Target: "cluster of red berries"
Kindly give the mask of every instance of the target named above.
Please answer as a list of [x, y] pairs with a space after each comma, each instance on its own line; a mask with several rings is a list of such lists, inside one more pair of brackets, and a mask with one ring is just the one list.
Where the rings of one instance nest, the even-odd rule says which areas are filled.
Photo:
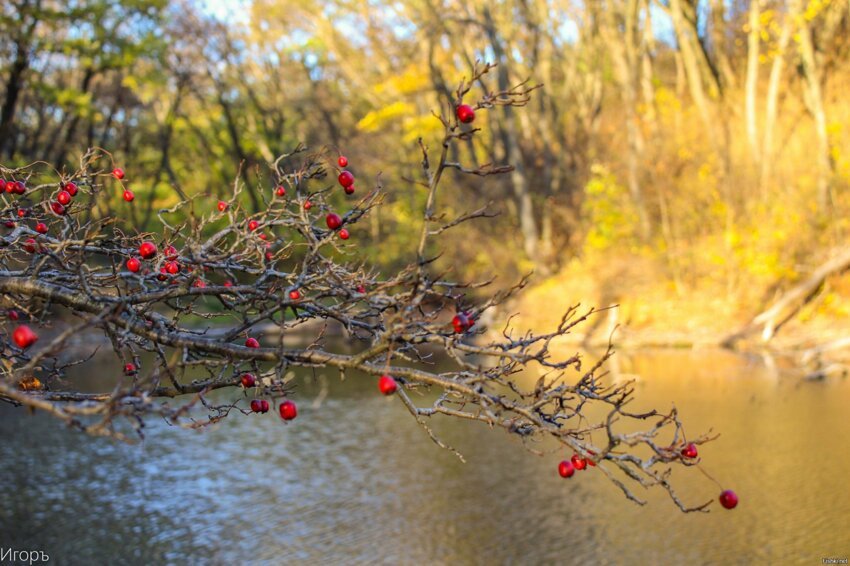
[[8, 194], [13, 194], [22, 195], [26, 193], [26, 186], [24, 182], [19, 180], [11, 180], [7, 181], [4, 179], [0, 178], [0, 192], [4, 192]]
[[588, 466], [595, 467], [596, 463], [591, 459], [585, 458], [575, 453], [570, 460], [565, 460], [560, 462], [558, 468], [559, 475], [564, 478], [569, 478], [573, 476], [576, 470], [585, 470]]
[[[124, 179], [125, 175], [123, 169], [119, 168], [114, 168], [112, 172], [112, 176], [116, 179], [120, 181]], [[123, 193], [123, 199], [127, 202], [132, 202], [135, 197], [134, 193], [128, 189], [124, 188]]]

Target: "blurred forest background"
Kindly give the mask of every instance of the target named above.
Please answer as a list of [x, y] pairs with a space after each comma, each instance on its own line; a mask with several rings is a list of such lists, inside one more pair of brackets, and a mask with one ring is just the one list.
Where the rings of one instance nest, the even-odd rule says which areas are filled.
[[[498, 62], [493, 89], [527, 80], [545, 85], [525, 110], [479, 111], [475, 124], [484, 131], [455, 157], [466, 163], [507, 162], [518, 166], [512, 175], [481, 180], [454, 176], [441, 201], [454, 214], [494, 201], [499, 218], [468, 223], [443, 244], [442, 267], [465, 279], [498, 275], [496, 286], [507, 286], [532, 269], [534, 287], [520, 307], [530, 325], [554, 321], [562, 304], [621, 304], [619, 323], [659, 334], [658, 341], [713, 341], [740, 326], [846, 246], [850, 220], [850, 10], [848, 0], [395, 0], [248, 0], [225, 2], [178, 0], [2, 0], [0, 35], [0, 161], [9, 166], [43, 160], [73, 169], [86, 148], [97, 145], [114, 153], [137, 196], [130, 213], [139, 227], [149, 224], [158, 209], [178, 202], [175, 184], [188, 194], [228, 195], [237, 176], [247, 185], [244, 206], [261, 208], [273, 189], [266, 164], [300, 143], [348, 156], [361, 194], [382, 174], [388, 203], [352, 236], [366, 257], [389, 270], [409, 261], [426, 192], [406, 179], [419, 178], [418, 137], [433, 146], [441, 129], [431, 111], [448, 108], [454, 86], [477, 60]], [[835, 276], [818, 285], [815, 299], [795, 315], [826, 332], [850, 318], [850, 280]], [[113, 208], [126, 210], [116, 190]], [[215, 197], [198, 203], [213, 208]]]

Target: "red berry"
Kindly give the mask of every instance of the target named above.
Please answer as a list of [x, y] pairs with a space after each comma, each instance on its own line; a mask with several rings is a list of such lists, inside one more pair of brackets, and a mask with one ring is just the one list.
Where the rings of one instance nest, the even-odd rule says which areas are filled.
[[12, 229], [11, 228], [16, 228], [16, 223], [13, 221], [7, 221], [4, 223], [5, 227]]
[[124, 365], [124, 374], [128, 376], [133, 375], [135, 374], [137, 370], [136, 366], [132, 363], [128, 363]]
[[[586, 458], [586, 462], [588, 466], [594, 467], [597, 465], [596, 464], [593, 460], [588, 458], [587, 460]], [[587, 451], [590, 455], [594, 456], [597, 454], [593, 450], [589, 450]]]
[[176, 275], [180, 271], [180, 267], [178, 262], [174, 261], [170, 261], [165, 264], [166, 272], [172, 275]]
[[240, 380], [242, 387], [246, 388], [250, 388], [256, 386], [256, 379], [254, 375], [250, 373], [246, 373], [242, 375]]
[[719, 495], [719, 500], [722, 506], [727, 509], [732, 509], [736, 507], [738, 503], [738, 497], [734, 491], [730, 490], [725, 490]]
[[168, 245], [163, 251], [163, 253], [166, 259], [171, 261], [176, 260], [178, 256], [178, 252], [176, 248], [172, 245]]
[[339, 166], [343, 168], [347, 166], [348, 164], [348, 159], [344, 156], [340, 155], [337, 162]]
[[59, 216], [66, 215], [66, 209], [61, 203], [57, 202], [51, 202], [50, 206], [53, 213]]
[[293, 290], [289, 292], [289, 297], [292, 301], [296, 301], [300, 299], [301, 299], [302, 296], [300, 291], [296, 289]]
[[136, 273], [140, 270], [141, 262], [136, 258], [131, 258], [127, 260], [126, 265], [129, 271]]
[[266, 400], [261, 400], [261, 411], [262, 413], [266, 413], [269, 411], [270, 407], [269, 402]]
[[259, 236], [260, 239], [265, 241], [266, 240], [268, 239], [268, 235], [264, 233], [261, 233]]
[[329, 229], [334, 230], [338, 229], [342, 224], [342, 220], [340, 216], [335, 213], [331, 213], [326, 216], [326, 223]]
[[573, 465], [570, 461], [565, 460], [559, 463], [558, 470], [559, 475], [564, 478], [569, 478], [573, 476], [575, 469]]
[[696, 445], [693, 443], [689, 443], [681, 450], [681, 454], [686, 458], [692, 459], [697, 457], [698, 453]]
[[158, 276], [157, 274], [157, 279], [160, 281], [165, 281], [169, 278], [166, 274], [166, 270], [164, 266], [160, 267], [160, 272]]
[[26, 325], [19, 325], [13, 332], [13, 339], [17, 346], [22, 349], [28, 348], [38, 340], [38, 336], [34, 333], [30, 327]]
[[250, 222], [249, 220], [248, 227], [249, 231], [255, 231], [259, 226], [259, 222], [255, 220], [251, 220]]
[[26, 190], [26, 187], [23, 181], [15, 181], [13, 190], [15, 194], [21, 195], [25, 194]]
[[455, 333], [459, 334], [463, 333], [467, 331], [471, 325], [467, 316], [465, 313], [458, 313], [453, 317], [452, 321], [452, 325], [454, 329]]
[[228, 204], [226, 202], [222, 201], [218, 201], [217, 207], [220, 212], [224, 212], [228, 208]]
[[67, 192], [73, 197], [76, 196], [77, 192], [78, 192], [78, 188], [76, 184], [72, 182], [68, 182], [70, 183], [65, 184], [63, 188]]
[[348, 230], [344, 228], [339, 231], [339, 236], [342, 240], [346, 240], [349, 239], [350, 235]]
[[40, 222], [38, 223], [37, 223], [35, 227], [35, 231], [41, 234], [45, 234], [48, 232], [48, 228], [46, 224]]
[[261, 409], [263, 409], [263, 405], [262, 400], [256, 399], [255, 399], [250, 402], [250, 407], [252, 412], [257, 413], [265, 412]]
[[35, 253], [36, 249], [36, 240], [33, 238], [27, 238], [23, 246], [25, 251], [30, 254]]
[[139, 253], [143, 259], [149, 259], [153, 257], [157, 254], [157, 249], [156, 245], [151, 242], [143, 242], [139, 248]]
[[391, 376], [387, 375], [382, 375], [378, 381], [378, 387], [381, 393], [388, 396], [394, 394], [397, 390], [397, 383]]
[[304, 204], [303, 206], [304, 210], [310, 210], [311, 206], [312, 208], [312, 204], [308, 199]]
[[354, 177], [352, 173], [346, 170], [344, 170], [339, 174], [338, 179], [339, 184], [343, 187], [348, 187], [354, 184]]
[[58, 202], [63, 205], [67, 205], [69, 204], [71, 200], [71, 196], [67, 191], [63, 190], [58, 193], [57, 197], [56, 197]]
[[17, 210], [17, 216], [20, 218], [24, 218], [28, 216], [29, 214], [28, 210], [22, 208]]
[[8, 318], [12, 321], [16, 321], [19, 320], [19, 314], [16, 310], [12, 309], [10, 309], [7, 314]]
[[282, 403], [279, 408], [280, 417], [284, 420], [294, 420], [297, 416], [297, 407], [295, 403], [291, 401], [287, 400]]
[[355, 191], [355, 189], [354, 185], [351, 185], [347, 187], [344, 187], [344, 192], [349, 195], [354, 193]]
[[586, 460], [577, 454], [574, 454], [571, 459], [571, 462], [575, 469], [580, 471], [585, 469], [587, 464]]
[[267, 251], [266, 253], [265, 251], [265, 257], [266, 261], [272, 261], [273, 257], [273, 253], [271, 251]]
[[7, 184], [5, 180], [4, 179], [0, 179], [0, 192], [4, 192], [6, 189]]
[[283, 197], [286, 195], [286, 191], [285, 187], [281, 186], [278, 186], [275, 191], [275, 194], [279, 197]]
[[366, 289], [364, 285], [359, 285], [356, 290], [358, 292], [356, 293], [364, 294], [366, 293]]
[[125, 175], [123, 169], [119, 168], [115, 168], [112, 172], [113, 177], [114, 177], [119, 180], [123, 179]]
[[229, 280], [225, 280], [223, 284], [224, 287], [229, 288], [233, 286], [233, 283]]
[[201, 279], [194, 280], [193, 287], [197, 288], [202, 289], [206, 287], [206, 283]]
[[465, 124], [468, 124], [474, 121], [475, 117], [474, 109], [470, 106], [466, 104], [462, 104], [457, 107], [456, 114], [459, 121]]
[[125, 190], [123, 193], [123, 199], [127, 202], [131, 202], [133, 201], [135, 197], [133, 192], [129, 190]]
[[246, 339], [245, 344], [246, 347], [255, 349], [260, 347], [259, 343], [255, 338], [251, 337], [250, 337]]

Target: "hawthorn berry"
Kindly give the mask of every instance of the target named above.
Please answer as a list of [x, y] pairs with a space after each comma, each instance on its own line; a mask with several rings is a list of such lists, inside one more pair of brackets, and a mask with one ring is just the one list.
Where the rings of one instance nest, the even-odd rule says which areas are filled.
[[344, 192], [349, 195], [353, 194], [355, 192], [355, 188], [354, 185], [351, 185], [347, 187], [344, 187]]
[[294, 289], [289, 292], [289, 296], [290, 300], [295, 301], [296, 301], [302, 298], [302, 296], [301, 292], [297, 289]]
[[26, 238], [25, 242], [23, 247], [26, 252], [31, 254], [35, 253], [36, 249], [36, 240], [33, 238]]
[[4, 224], [6, 228], [14, 228], [16, 227], [16, 223], [13, 221], [6, 221]]
[[311, 201], [307, 200], [304, 204], [303, 206], [304, 210], [310, 210], [312, 206], [312, 205]]
[[251, 220], [250, 222], [249, 220], [248, 227], [249, 231], [255, 231], [259, 226], [259, 222], [255, 220]]
[[168, 245], [163, 251], [163, 253], [166, 259], [172, 261], [178, 259], [178, 252], [176, 248], [172, 245]]
[[348, 240], [350, 236], [350, 234], [348, 230], [344, 228], [339, 231], [339, 237], [343, 240]]
[[727, 509], [732, 509], [736, 507], [738, 503], [738, 497], [734, 491], [730, 490], [725, 490], [719, 495], [719, 500], [722, 506]]
[[131, 258], [127, 260], [126, 265], [128, 270], [134, 273], [136, 273], [140, 270], [141, 266], [141, 262], [136, 258]]
[[123, 179], [125, 175], [123, 169], [119, 168], [114, 168], [112, 172], [113, 177], [119, 180]]
[[63, 205], [68, 205], [71, 200], [71, 195], [67, 191], [63, 190], [58, 193], [56, 198], [59, 203]]
[[246, 373], [242, 375], [240, 380], [242, 387], [246, 388], [250, 388], [256, 386], [256, 379], [254, 375], [250, 373]]
[[5, 179], [0, 178], [0, 192], [4, 192], [6, 189], [7, 184], [5, 180]]
[[455, 333], [460, 334], [466, 332], [472, 325], [470, 322], [469, 318], [466, 314], [461, 312], [455, 315], [452, 320], [452, 324]]
[[29, 211], [26, 209], [22, 208], [17, 210], [17, 216], [20, 218], [24, 218], [28, 216], [29, 216]]
[[41, 234], [45, 234], [48, 232], [48, 228], [46, 224], [42, 222], [38, 222], [35, 227], [35, 231]]
[[469, 105], [465, 104], [462, 104], [457, 107], [456, 114], [459, 121], [465, 124], [468, 124], [474, 121], [475, 117], [475, 113], [473, 108]]
[[172, 275], [176, 275], [180, 271], [180, 267], [178, 262], [174, 261], [170, 261], [165, 264], [166, 272]]
[[286, 195], [286, 191], [285, 187], [281, 186], [278, 186], [275, 191], [276, 196], [280, 197], [284, 197]]
[[193, 287], [197, 288], [202, 289], [206, 288], [206, 284], [203, 279], [198, 279], [194, 281], [193, 286]]
[[[23, 181], [16, 181], [14, 184], [13, 192], [18, 195], [22, 195], [25, 194], [26, 190], [26, 186]], [[7, 188], [8, 190], [8, 185]]]
[[698, 457], [698, 451], [696, 445], [693, 443], [688, 443], [681, 451], [682, 456], [686, 458], [692, 459]]
[[559, 463], [558, 470], [559, 475], [563, 478], [569, 478], [573, 476], [575, 472], [575, 468], [570, 461], [564, 460]]
[[53, 202], [49, 205], [53, 213], [59, 216], [66, 215], [66, 208], [61, 203], [57, 202]]
[[339, 184], [343, 187], [349, 187], [354, 184], [354, 176], [350, 171], [344, 170], [339, 174], [338, 179]]
[[295, 419], [297, 416], [297, 407], [295, 403], [289, 400], [282, 402], [279, 408], [279, 414], [282, 419], [287, 421]]
[[28, 325], [19, 325], [13, 332], [13, 340], [18, 347], [22, 349], [27, 349], [39, 339], [37, 335]]
[[571, 459], [572, 464], [575, 469], [580, 471], [585, 469], [587, 465], [587, 461], [583, 458], [577, 454], [574, 454]]
[[224, 287], [229, 288], [233, 286], [233, 283], [229, 280], [225, 280], [223, 284]]
[[378, 381], [378, 385], [379, 391], [383, 394], [387, 396], [394, 394], [397, 390], [397, 383], [391, 376], [387, 375], [382, 375]]
[[360, 284], [356, 289], [356, 292], [361, 294], [365, 294], [366, 293], [366, 289], [364, 285]]
[[218, 201], [217, 207], [220, 212], [223, 212], [227, 210], [228, 206], [227, 202], [222, 201]]
[[255, 349], [260, 347], [259, 343], [256, 338], [250, 337], [246, 339], [245, 344], [246, 347]]
[[338, 165], [343, 168], [348, 166], [348, 160], [345, 156], [341, 155], [340, 155], [337, 161]]
[[75, 197], [78, 191], [78, 188], [76, 184], [72, 182], [65, 184], [63, 188], [67, 192], [68, 192], [70, 196]]
[[151, 242], [147, 241], [141, 244], [139, 248], [139, 253], [143, 259], [149, 259], [153, 257], [157, 254], [157, 249], [156, 245]]
[[269, 408], [268, 401], [259, 399], [255, 399], [250, 402], [251, 411], [255, 413], [264, 413], [268, 412]]
[[123, 199], [127, 202], [131, 202], [134, 200], [135, 196], [133, 192], [129, 190], [125, 190], [123, 193]]
[[124, 365], [124, 374], [128, 376], [134, 375], [136, 373], [137, 369], [134, 363], [128, 363]]
[[326, 216], [326, 223], [329, 229], [334, 230], [338, 229], [342, 224], [342, 219], [337, 213], [331, 213]]
[[16, 321], [19, 320], [19, 314], [16, 310], [12, 309], [10, 309], [7, 313], [8, 318], [12, 321]]

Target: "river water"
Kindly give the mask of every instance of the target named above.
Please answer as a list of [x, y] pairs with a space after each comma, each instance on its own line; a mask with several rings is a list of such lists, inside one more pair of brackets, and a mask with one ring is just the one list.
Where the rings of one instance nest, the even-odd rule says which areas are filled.
[[[414, 564], [604, 564], [741, 563], [820, 564], [823, 557], [850, 557], [850, 381], [805, 382], [792, 370], [726, 352], [659, 351], [628, 355], [619, 352], [616, 367], [623, 378], [638, 375], [636, 407], [668, 408], [674, 400], [692, 436], [713, 427], [721, 438], [700, 449], [704, 470], [740, 495], [739, 508], [729, 512], [713, 504], [711, 514], [681, 514], [663, 493], [646, 493], [649, 503], [642, 508], [628, 501], [596, 470], [589, 469], [566, 481], [557, 475], [558, 456], [535, 457], [507, 434], [472, 423], [436, 419], [434, 428], [466, 456], [466, 464], [433, 444], [395, 398], [382, 398], [372, 382], [350, 376], [344, 383], [331, 373], [303, 376], [297, 392], [300, 418], [285, 426], [276, 415], [235, 415], [203, 433], [150, 422], [144, 443], [130, 446], [69, 431], [51, 419], [0, 406], [0, 483], [4, 492], [0, 514], [0, 548], [47, 551], [53, 562], [77, 564], [231, 563]], [[679, 494], [690, 504], [717, 497], [719, 488], [694, 468], [673, 473]], [[328, 395], [314, 406], [325, 382]]]

